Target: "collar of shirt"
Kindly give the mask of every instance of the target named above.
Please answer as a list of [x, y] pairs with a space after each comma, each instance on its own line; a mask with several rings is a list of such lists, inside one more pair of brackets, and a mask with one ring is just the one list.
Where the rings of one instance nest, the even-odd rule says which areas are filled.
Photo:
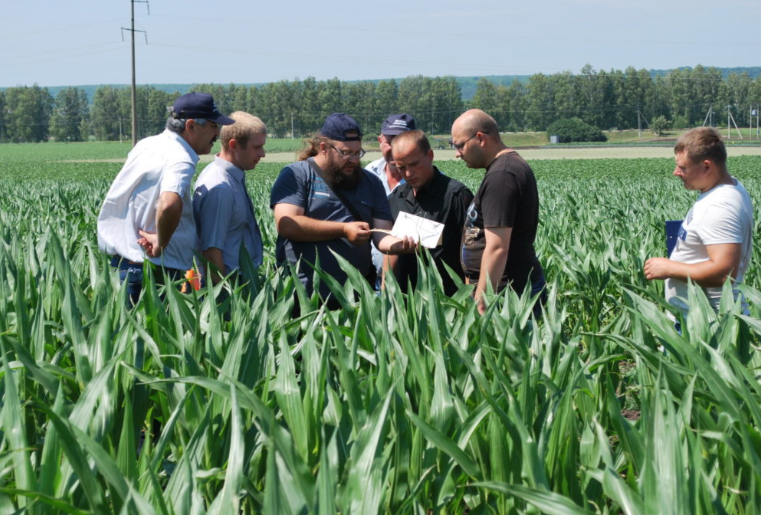
[[223, 170], [239, 183], [244, 183], [245, 175], [244, 171], [232, 163], [222, 158], [217, 154], [214, 161], [215, 165]]
[[164, 135], [170, 139], [180, 144], [186, 151], [194, 164], [197, 164], [199, 160], [199, 156], [198, 155], [184, 138], [180, 135], [167, 129], [164, 130]]

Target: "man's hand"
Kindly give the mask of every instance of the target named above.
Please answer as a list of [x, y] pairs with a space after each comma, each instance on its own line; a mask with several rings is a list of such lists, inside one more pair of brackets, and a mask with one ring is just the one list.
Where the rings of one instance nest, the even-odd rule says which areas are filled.
[[671, 275], [671, 266], [672, 262], [670, 259], [662, 257], [657, 257], [655, 258], [651, 258], [647, 260], [644, 266], [644, 271], [646, 279], [650, 281], [656, 279], [661, 280], [668, 279]]
[[648, 280], [661, 279], [676, 279], [684, 281], [690, 279], [702, 287], [721, 287], [727, 278], [736, 278], [742, 255], [742, 245], [738, 243], [718, 244], [706, 245], [707, 260], [690, 264], [660, 257], [647, 259], [644, 268], [645, 275]]
[[141, 238], [136, 241], [144, 250], [147, 256], [155, 258], [160, 256], [163, 250], [159, 245], [158, 240], [158, 235], [155, 233], [150, 233], [143, 230], [138, 230]]
[[486, 309], [486, 305], [485, 302], [484, 297], [482, 294], [477, 301], [477, 308], [480, 315], [483, 315]]
[[359, 246], [367, 243], [371, 235], [369, 223], [363, 222], [348, 222], [344, 224], [344, 237], [351, 243], [356, 246]]
[[390, 246], [389, 253], [394, 255], [403, 254], [409, 254], [414, 253], [417, 249], [417, 242], [413, 238], [409, 236], [405, 236], [405, 237], [395, 242]]

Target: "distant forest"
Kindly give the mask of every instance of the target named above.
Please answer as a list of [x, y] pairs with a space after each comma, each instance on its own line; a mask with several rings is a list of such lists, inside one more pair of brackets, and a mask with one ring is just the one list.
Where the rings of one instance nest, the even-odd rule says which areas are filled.
[[[177, 96], [189, 91], [203, 91], [212, 93], [221, 112], [246, 111], [262, 117], [273, 137], [303, 136], [318, 130], [325, 116], [333, 112], [345, 112], [357, 117], [368, 135], [374, 135], [386, 114], [404, 111], [415, 116], [420, 128], [432, 134], [447, 134], [453, 120], [466, 108], [480, 108], [493, 115], [503, 131], [544, 131], [551, 122], [574, 117], [603, 130], [645, 128], [657, 120], [656, 125], [682, 128], [705, 124], [726, 124], [729, 113], [740, 127], [757, 121], [753, 111], [761, 109], [761, 67], [726, 69], [700, 66], [670, 70], [595, 70], [587, 64], [579, 73], [536, 74], [529, 76], [452, 77], [412, 76], [400, 79], [352, 81], [306, 79], [263, 84], [228, 85], [208, 84], [185, 85], [177, 84], [139, 86], [137, 92], [138, 138], [154, 134], [163, 129], [169, 107]], [[89, 139], [114, 140], [131, 138], [131, 99], [129, 87], [121, 85], [55, 87], [51, 88], [34, 85], [0, 89], [0, 142], [84, 141]]]

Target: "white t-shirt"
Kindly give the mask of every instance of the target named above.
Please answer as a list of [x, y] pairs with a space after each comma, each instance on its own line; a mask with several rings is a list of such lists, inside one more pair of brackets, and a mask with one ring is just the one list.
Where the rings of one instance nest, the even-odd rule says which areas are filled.
[[157, 203], [161, 192], [173, 192], [179, 195], [183, 202], [181, 219], [166, 248], [160, 257], [149, 259], [154, 263], [165, 267], [186, 270], [192, 266], [193, 252], [196, 241], [196, 231], [192, 208], [191, 183], [199, 156], [179, 134], [166, 130], [164, 132], [139, 141], [129, 154], [126, 162], [109, 189], [97, 221], [98, 246], [109, 255], [118, 255], [130, 261], [141, 262], [146, 258], [143, 248], [136, 242], [140, 237], [138, 230], [142, 229], [151, 233], [156, 233], [156, 221]]
[[[736, 185], [720, 185], [700, 195], [682, 223], [675, 247], [670, 257], [674, 261], [691, 264], [707, 261], [708, 257], [706, 246], [716, 244], [741, 243], [741, 257], [735, 284], [742, 282], [752, 255], [753, 212], [750, 197], [743, 185], [735, 179]], [[665, 283], [665, 292], [666, 300], [677, 307], [686, 315], [688, 310], [687, 297], [687, 282], [676, 279], [667, 279]], [[722, 287], [705, 287], [704, 291], [714, 309], [718, 309], [721, 297]], [[736, 299], [739, 293], [735, 287], [734, 294]]]

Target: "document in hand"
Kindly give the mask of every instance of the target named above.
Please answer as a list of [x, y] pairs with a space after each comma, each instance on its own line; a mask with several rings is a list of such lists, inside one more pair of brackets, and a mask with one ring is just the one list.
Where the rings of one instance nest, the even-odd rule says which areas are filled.
[[443, 224], [404, 212], [400, 212], [391, 232], [393, 236], [400, 238], [406, 236], [410, 236], [421, 245], [427, 248], [434, 248], [441, 244], [443, 231], [445, 226]]

